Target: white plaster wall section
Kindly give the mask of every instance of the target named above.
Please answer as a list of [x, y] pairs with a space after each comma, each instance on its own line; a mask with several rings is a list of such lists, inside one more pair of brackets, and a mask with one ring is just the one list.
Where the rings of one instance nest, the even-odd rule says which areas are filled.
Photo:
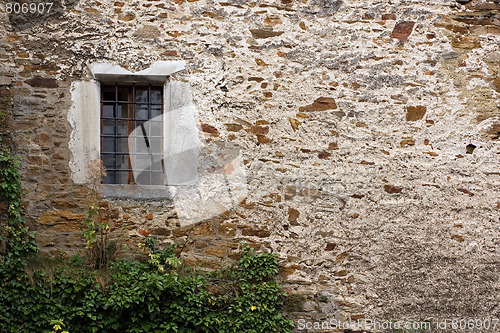
[[199, 150], [202, 143], [199, 138], [199, 131], [196, 121], [197, 109], [192, 100], [191, 87], [186, 82], [170, 82], [165, 85], [165, 100], [169, 100], [165, 110], [165, 162], [167, 185], [195, 185], [178, 187], [174, 203], [180, 223], [184, 226], [202, 221], [221, 214], [235, 206], [245, 198], [247, 194], [246, 172], [242, 160], [240, 153], [228, 163], [223, 162], [217, 149], [213, 151], [213, 157], [221, 166], [220, 172], [198, 174], [199, 160]]
[[71, 177], [74, 182], [78, 184], [87, 183], [90, 179], [88, 163], [93, 160], [99, 159], [100, 143], [100, 109], [99, 86], [98, 82], [94, 81], [74, 81], [71, 86], [71, 94], [72, 104], [67, 117], [68, 121], [72, 128], [69, 144], [71, 155], [69, 166], [72, 174]]
[[186, 68], [186, 62], [181, 60], [182, 61], [158, 61], [154, 63], [147, 69], [134, 73], [127, 70], [120, 66], [110, 63], [95, 63], [90, 65], [90, 69], [94, 78], [103, 81], [137, 82], [138, 81], [154, 83], [165, 83], [170, 75], [183, 70]]
[[197, 109], [192, 100], [191, 91], [189, 84], [182, 82], [167, 82], [164, 87], [164, 148], [165, 168], [167, 185], [195, 185], [197, 182], [197, 170], [200, 142], [196, 118]]

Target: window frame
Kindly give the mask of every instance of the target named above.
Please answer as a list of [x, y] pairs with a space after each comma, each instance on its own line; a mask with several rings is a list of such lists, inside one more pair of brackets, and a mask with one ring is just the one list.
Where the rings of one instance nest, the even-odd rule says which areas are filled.
[[111, 199], [154, 200], [172, 199], [180, 188], [196, 186], [200, 180], [198, 167], [201, 143], [199, 136], [199, 123], [197, 119], [197, 109], [194, 103], [191, 86], [181, 75], [177, 78], [177, 73], [186, 70], [186, 61], [181, 60], [173, 61], [155, 61], [150, 67], [137, 72], [133, 72], [116, 64], [108, 62], [97, 62], [89, 64], [89, 76], [71, 81], [69, 92], [71, 96], [71, 104], [66, 116], [71, 129], [68, 145], [71, 154], [68, 162], [72, 183], [86, 185], [95, 182], [95, 171], [89, 163], [100, 159], [100, 133], [101, 129], [100, 118], [101, 113], [100, 98], [101, 84], [117, 82], [122, 83], [145, 83], [163, 86], [163, 111], [165, 184], [161, 185], [107, 184], [100, 184], [99, 189], [101, 196]]
[[[136, 83], [100, 82], [100, 159], [104, 162], [104, 156], [110, 156], [113, 161], [113, 168], [107, 167], [108, 173], [102, 180], [102, 184], [137, 184], [134, 173], [132, 158], [137, 159], [139, 155], [144, 154], [136, 151], [133, 139], [138, 137], [131, 137], [134, 130], [140, 125], [152, 164], [154, 155], [161, 158], [161, 168], [157, 170], [149, 170], [147, 174], [149, 179], [149, 185], [165, 185], [165, 168], [163, 156], [163, 148], [165, 136], [164, 119], [164, 99], [163, 86], [150, 83]], [[161, 135], [157, 136], [147, 135], [144, 124], [150, 122], [161, 122]], [[160, 153], [155, 153], [150, 150], [154, 139], [159, 139], [159, 145], [162, 149]], [[104, 151], [105, 139], [112, 138], [113, 151]], [[105, 133], [105, 122], [114, 122], [113, 134]], [[139, 101], [137, 91], [147, 91], [146, 101]], [[127, 134], [119, 133], [119, 123], [125, 124]], [[146, 117], [140, 117], [139, 112], [146, 105], [147, 113]], [[105, 106], [112, 106], [111, 116], [105, 114]], [[152, 92], [159, 92], [160, 101], [154, 101]], [[159, 174], [160, 179], [154, 183], [152, 174]], [[112, 99], [105, 98], [106, 93], [115, 94]], [[126, 181], [119, 174], [127, 173]], [[159, 107], [159, 112], [153, 114], [155, 107]], [[126, 159], [126, 168], [122, 165], [124, 159]], [[120, 98], [120, 93], [125, 94], [125, 98]], [[123, 143], [124, 138], [126, 143], [124, 150]], [[160, 115], [160, 120], [153, 120]], [[122, 163], [118, 163], [120, 155]], [[122, 110], [125, 105], [126, 111]]]

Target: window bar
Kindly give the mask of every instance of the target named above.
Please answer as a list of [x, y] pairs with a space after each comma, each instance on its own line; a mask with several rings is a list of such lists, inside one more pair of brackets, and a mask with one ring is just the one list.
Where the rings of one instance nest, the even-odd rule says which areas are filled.
[[[148, 120], [151, 119], [151, 85], [148, 85], [147, 106], [147, 116]], [[149, 179], [149, 184], [152, 184], [152, 175], [151, 171], [153, 170], [153, 158], [151, 154], [152, 152], [152, 147], [149, 147], [149, 143], [147, 142], [148, 147], [148, 151], [150, 154], [150, 166], [148, 171]], [[151, 124], [148, 125], [149, 129]], [[146, 140], [148, 140], [147, 137], [146, 135]], [[150, 129], [149, 132], [151, 132]]]
[[118, 163], [117, 156], [116, 154], [118, 145], [117, 144], [117, 122], [116, 117], [117, 119], [118, 103], [118, 84], [119, 83], [115, 82], [115, 101], [113, 110], [114, 122], [114, 128], [113, 132], [115, 136], [113, 140], [114, 144], [114, 148], [113, 152], [115, 153], [113, 156], [113, 161], [115, 170], [113, 174], [114, 181], [114, 185], [118, 183], [118, 172], [116, 171], [118, 168]]
[[[128, 121], [128, 135], [130, 135], [134, 129], [134, 124], [136, 105], [136, 86], [134, 82], [132, 85], [132, 94], [129, 93], [129, 101], [132, 103], [128, 107], [128, 114], [131, 120]], [[130, 170], [128, 176], [130, 185], [131, 184], [135, 183], [134, 171], [132, 169], [132, 158], [136, 158], [136, 151], [135, 142], [132, 138], [133, 147], [128, 147], [128, 162], [129, 168]]]

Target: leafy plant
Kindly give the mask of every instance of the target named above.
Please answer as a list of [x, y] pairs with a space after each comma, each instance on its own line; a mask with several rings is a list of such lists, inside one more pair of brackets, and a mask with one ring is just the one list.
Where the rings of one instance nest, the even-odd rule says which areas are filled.
[[[282, 316], [281, 311], [285, 294], [273, 277], [269, 276], [267, 281], [249, 281], [246, 276], [261, 276], [256, 272], [250, 273], [247, 269], [238, 265], [210, 273], [177, 268], [160, 272], [152, 263], [133, 260], [109, 261], [109, 270], [99, 271], [78, 264], [52, 260], [52, 269], [46, 264], [35, 267], [28, 273], [13, 275], [4, 278], [0, 291], [0, 332], [42, 332], [51, 318], [63, 318], [64, 324], [71, 328], [71, 333], [104, 332], [114, 333], [123, 332], [137, 333], [162, 332], [215, 332], [219, 333], [240, 332], [290, 332], [293, 323]], [[242, 253], [242, 258], [249, 255], [261, 259], [265, 257], [247, 253]]]
[[254, 249], [247, 245], [242, 245], [243, 254], [239, 260], [238, 265], [243, 268], [242, 272], [243, 276], [249, 280], [254, 281], [260, 282], [269, 280], [278, 273], [278, 268], [277, 259], [278, 255], [270, 253], [262, 253], [256, 254]]
[[26, 256], [36, 253], [38, 250], [34, 241], [34, 234], [29, 232], [29, 230], [22, 215], [23, 211], [22, 201], [22, 190], [19, 171], [18, 172], [19, 162], [17, 157], [12, 156], [8, 150], [4, 150], [0, 152], [0, 201], [3, 201], [7, 207], [6, 213], [0, 216], [0, 255], [3, 255], [3, 259], [7, 264], [15, 266], [21, 263]]
[[159, 272], [164, 272], [166, 267], [169, 268], [175, 268], [181, 264], [180, 260], [176, 256], [174, 250], [177, 246], [177, 244], [173, 244], [168, 246], [163, 249], [157, 248], [156, 241], [153, 237], [147, 236], [144, 244], [139, 244], [140, 248], [149, 251], [149, 258], [148, 263], [152, 266], [157, 268]]
[[48, 333], [70, 333], [66, 330], [63, 331], [63, 327], [65, 327], [66, 326], [63, 321], [63, 320], [58, 319], [60, 320], [51, 320], [50, 325], [52, 325], [52, 331]]
[[91, 180], [89, 184], [89, 193], [87, 197], [88, 206], [83, 223], [83, 237], [86, 242], [86, 253], [91, 265], [96, 268], [100, 268], [107, 267], [109, 260], [113, 258], [117, 249], [115, 240], [111, 241], [109, 239], [110, 232], [109, 213], [106, 208], [99, 207], [99, 198], [98, 187], [102, 178], [105, 174], [104, 168], [101, 160], [95, 160], [89, 163], [89, 167], [91, 176]]

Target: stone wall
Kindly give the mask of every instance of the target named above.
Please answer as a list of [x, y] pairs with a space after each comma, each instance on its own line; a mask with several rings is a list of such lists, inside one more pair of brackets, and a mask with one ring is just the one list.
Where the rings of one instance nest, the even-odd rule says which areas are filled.
[[499, 108], [500, 78], [500, 6], [498, 1], [458, 1], [446, 0], [346, 1], [336, 0], [115, 1], [64, 1], [51, 16], [29, 20], [2, 14], [0, 28], [0, 94], [10, 90], [14, 140], [22, 161], [27, 216], [44, 255], [70, 255], [82, 248], [80, 225], [86, 205], [87, 187], [71, 182], [69, 138], [72, 130], [67, 118], [71, 104], [71, 82], [91, 79], [90, 63], [111, 62], [133, 71], [144, 70], [157, 60], [185, 60], [188, 68], [170, 79], [191, 84], [206, 151], [228, 145], [239, 146], [248, 179], [248, 195], [238, 206], [204, 222], [182, 227], [172, 201], [102, 200], [102, 208], [116, 227], [115, 236], [133, 247], [148, 234], [182, 245], [184, 261], [210, 269], [234, 259], [240, 242], [249, 243], [258, 250], [280, 253], [281, 273], [287, 292], [305, 295], [304, 306], [291, 310], [292, 318], [322, 321], [334, 318], [372, 318], [400, 320], [500, 317], [499, 253], [500, 239], [500, 112]]

